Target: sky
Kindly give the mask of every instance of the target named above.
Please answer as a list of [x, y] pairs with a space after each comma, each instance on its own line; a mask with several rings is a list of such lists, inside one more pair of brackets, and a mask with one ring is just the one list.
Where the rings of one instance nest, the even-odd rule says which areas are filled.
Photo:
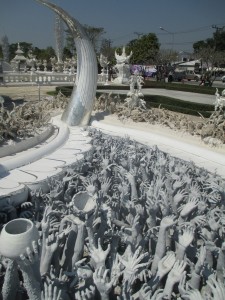
[[[173, 49], [177, 51], [193, 52], [192, 44], [197, 41], [206, 39], [212, 37], [216, 29], [211, 26], [219, 28], [225, 27], [225, 0], [155, 0], [157, 1], [149, 0], [51, 0], [50, 2], [60, 6], [81, 23], [96, 27], [104, 27], [105, 33], [101, 38], [107, 38], [112, 40], [112, 46], [121, 46], [136, 38], [142, 34], [155, 33], [163, 49]], [[49, 9], [34, 0], [0, 0], [0, 39], [6, 34], [10, 43], [23, 42], [32, 43], [35, 47], [44, 48], [51, 46], [55, 48], [54, 21], [54, 13]]]

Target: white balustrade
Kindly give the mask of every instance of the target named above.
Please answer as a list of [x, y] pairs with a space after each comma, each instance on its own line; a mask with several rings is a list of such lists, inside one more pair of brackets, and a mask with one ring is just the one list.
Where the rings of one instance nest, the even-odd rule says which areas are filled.
[[[40, 84], [44, 84], [65, 83], [74, 83], [76, 79], [76, 74], [55, 73], [51, 73], [47, 72], [49, 73], [3, 73], [3, 84], [13, 83], [18, 84], [18, 83], [35, 84], [33, 83]], [[98, 74], [98, 82], [100, 83], [104, 83], [106, 79], [106, 75]]]
[[53, 74], [47, 73], [3, 73], [3, 82], [4, 84], [11, 83], [16, 83], [14, 84], [21, 83], [26, 83], [47, 84], [62, 83], [71, 83], [75, 82], [76, 78], [76, 74], [67, 74], [51, 73]]

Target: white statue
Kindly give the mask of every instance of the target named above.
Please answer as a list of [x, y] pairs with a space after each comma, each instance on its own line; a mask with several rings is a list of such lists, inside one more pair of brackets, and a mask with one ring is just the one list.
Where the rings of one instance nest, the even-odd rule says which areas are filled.
[[225, 103], [225, 90], [222, 91], [222, 95], [221, 97], [218, 91], [218, 88], [216, 88], [216, 94], [215, 92], [216, 100], [214, 104], [215, 104], [215, 111], [217, 110], [221, 110], [223, 107]]
[[115, 57], [117, 61], [117, 64], [123, 64], [121, 63], [129, 64], [129, 61], [133, 53], [131, 50], [130, 55], [126, 55], [125, 47], [123, 47], [122, 53], [120, 56], [115, 50]]
[[117, 61], [115, 68], [117, 71], [117, 78], [113, 81], [116, 83], [124, 84], [128, 84], [129, 82], [129, 78], [131, 74], [130, 72], [130, 68], [129, 61], [133, 53], [131, 50], [130, 55], [126, 55], [125, 47], [123, 47], [122, 53], [120, 56], [115, 50], [115, 57]]
[[107, 57], [102, 54], [100, 54], [99, 62], [101, 67], [102, 67], [101, 75], [102, 79], [102, 82], [105, 82], [106, 85], [108, 81], [108, 68], [109, 62]]

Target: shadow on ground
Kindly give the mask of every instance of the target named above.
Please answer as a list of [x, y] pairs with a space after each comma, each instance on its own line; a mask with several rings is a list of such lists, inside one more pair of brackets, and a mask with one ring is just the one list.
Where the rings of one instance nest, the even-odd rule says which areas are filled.
[[4, 108], [5, 108], [11, 111], [12, 109], [13, 111], [14, 105], [16, 106], [21, 105], [25, 102], [27, 102], [23, 100], [25, 99], [20, 98], [12, 100], [9, 96], [4, 95], [0, 95], [0, 98], [3, 98], [4, 100]]
[[110, 113], [106, 111], [101, 111], [103, 112], [94, 112], [94, 113], [91, 118], [91, 120], [95, 119], [100, 120], [104, 120], [105, 117], [109, 115], [110, 115]]

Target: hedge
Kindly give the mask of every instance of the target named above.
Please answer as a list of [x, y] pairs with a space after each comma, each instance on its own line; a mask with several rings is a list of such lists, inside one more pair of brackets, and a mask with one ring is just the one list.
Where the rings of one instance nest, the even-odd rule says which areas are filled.
[[[214, 110], [214, 105], [201, 104], [190, 102], [185, 101], [164, 96], [152, 95], [145, 95], [144, 99], [146, 103], [147, 108], [160, 107], [171, 111], [178, 112], [186, 114], [195, 115], [199, 116], [199, 113], [205, 117], [209, 117]], [[215, 88], [204, 86], [199, 86], [183, 84], [159, 82], [146, 80], [143, 88], [162, 88], [170, 90], [177, 90], [189, 92], [193, 92], [205, 94], [209, 94], [214, 95], [215, 93]], [[100, 85], [96, 88], [102, 91], [96, 93], [97, 98], [103, 93], [105, 89], [116, 90], [129, 90], [129, 86], [119, 85], [112, 85], [108, 86]], [[68, 97], [72, 94], [73, 86], [58, 86], [55, 91], [55, 95], [60, 91], [66, 96]], [[120, 94], [121, 99], [125, 99], [126, 95], [124, 94]], [[218, 89], [220, 93], [224, 89], [220, 88], [222, 89]], [[51, 95], [54, 94], [51, 91]]]
[[[149, 109], [153, 107], [155, 108], [158, 107], [166, 109], [171, 111], [178, 112], [185, 114], [194, 115], [199, 116], [199, 113], [205, 117], [209, 117], [214, 110], [214, 106], [212, 105], [195, 103], [172, 98], [170, 97], [163, 96], [157, 95], [146, 95], [145, 94], [144, 99], [146, 102], [146, 107]], [[123, 100], [127, 97], [125, 94], [120, 94], [120, 98]], [[96, 96], [99, 97], [102, 93], [97, 91]]]

